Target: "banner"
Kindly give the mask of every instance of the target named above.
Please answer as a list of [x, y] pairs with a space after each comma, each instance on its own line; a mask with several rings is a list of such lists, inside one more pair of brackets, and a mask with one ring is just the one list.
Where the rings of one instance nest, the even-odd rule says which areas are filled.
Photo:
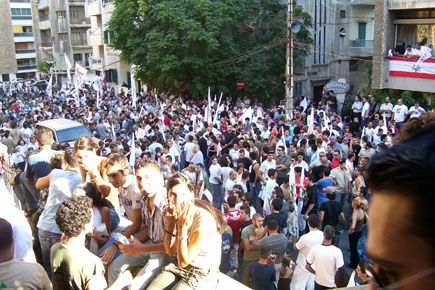
[[78, 95], [78, 91], [82, 86], [86, 78], [87, 70], [83, 67], [77, 63], [75, 65], [76, 87], [77, 93]]
[[101, 71], [100, 73], [100, 77], [102, 81], [102, 85], [105, 86], [106, 86], [106, 75], [104, 71]]
[[51, 98], [52, 96], [52, 86], [53, 78], [53, 74], [51, 74], [48, 85], [47, 86], [47, 90], [46, 88], [48, 96], [49, 97]]
[[395, 76], [410, 77], [431, 79], [435, 79], [435, 59], [432, 58], [424, 60], [424, 61], [417, 58], [411, 58], [411, 59], [400, 57], [389, 57], [390, 63], [389, 68], [390, 72], [390, 76]]

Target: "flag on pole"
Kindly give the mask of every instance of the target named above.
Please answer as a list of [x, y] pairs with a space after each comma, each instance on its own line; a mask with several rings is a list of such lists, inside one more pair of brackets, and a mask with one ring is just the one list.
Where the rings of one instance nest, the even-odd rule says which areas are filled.
[[103, 70], [100, 72], [100, 76], [102, 83], [103, 86], [106, 86], [106, 75], [104, 71]]
[[314, 107], [315, 106], [311, 107], [311, 111], [308, 122], [308, 133], [309, 135], [313, 133], [314, 127]]
[[67, 77], [70, 81], [71, 79], [71, 75], [70, 71], [72, 68], [71, 62], [70, 62], [68, 57], [66, 53], [64, 54], [66, 67], [67, 75]]
[[365, 135], [365, 128], [364, 126], [362, 132], [360, 142], [361, 147], [363, 147], [363, 138]]
[[86, 78], [86, 75], [88, 71], [83, 67], [80, 64], [76, 63], [75, 66], [75, 71], [76, 81], [75, 81], [77, 93], [78, 93], [78, 91], [83, 85]]
[[305, 171], [303, 167], [302, 168], [301, 172], [300, 185], [300, 189], [299, 194], [301, 198], [304, 198], [304, 192], [302, 188], [303, 188], [305, 179]]
[[289, 177], [290, 192], [292, 193], [294, 198], [296, 199], [297, 197], [296, 192], [296, 188], [295, 173], [294, 168], [295, 167], [291, 166]]
[[136, 86], [134, 78], [134, 73], [132, 69], [130, 73], [131, 82], [132, 104], [133, 107], [136, 108], [137, 97]]
[[131, 145], [130, 151], [129, 162], [130, 172], [134, 173], [135, 159], [136, 159], [135, 152], [135, 137], [134, 133], [132, 134]]
[[50, 77], [49, 82], [47, 86], [47, 91], [48, 97], [50, 97], [51, 99], [52, 95], [52, 86], [53, 78], [53, 74], [51, 74]]
[[218, 117], [220, 107], [221, 101], [223, 95], [222, 91], [218, 102], [218, 103], [216, 111], [213, 122], [213, 125], [217, 123], [217, 115]]
[[208, 103], [206, 111], [206, 120], [209, 125], [212, 121], [212, 117], [211, 104], [210, 87], [208, 87]]
[[111, 126], [113, 138], [113, 141], [116, 140], [116, 136], [113, 123], [112, 122]]

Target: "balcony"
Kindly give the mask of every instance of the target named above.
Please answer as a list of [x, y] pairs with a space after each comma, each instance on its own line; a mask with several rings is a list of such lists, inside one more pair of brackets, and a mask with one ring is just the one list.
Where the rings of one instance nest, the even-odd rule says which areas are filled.
[[14, 42], [34, 42], [34, 36], [33, 32], [24, 32], [20, 33], [14, 33]]
[[90, 57], [90, 69], [93, 70], [100, 70], [103, 66], [103, 60], [102, 58], [98, 58]]
[[87, 40], [85, 39], [72, 39], [71, 41], [71, 45], [75, 47], [80, 46], [90, 46], [87, 42]]
[[432, 0], [389, 0], [388, 3], [388, 8], [392, 10], [399, 10], [416, 9], [420, 9], [435, 8], [435, 2]]
[[14, 52], [16, 52], [16, 59], [27, 59], [36, 58], [36, 56], [35, 49], [18, 49]]
[[51, 24], [49, 19], [41, 21], [39, 21], [39, 26], [40, 30], [46, 30], [51, 28]]
[[31, 72], [36, 71], [37, 66], [35, 65], [37, 64], [27, 64], [25, 65], [18, 65], [17, 68], [18, 72]]
[[70, 6], [84, 6], [86, 2], [86, 0], [69, 0], [68, 2]]
[[351, 0], [351, 4], [354, 5], [359, 5], [370, 6], [374, 6], [375, 4], [375, 0]]
[[102, 34], [102, 29], [100, 28], [97, 29], [92, 31], [90, 31], [89, 38], [90, 42], [89, 44], [93, 46], [97, 46], [102, 45], [104, 44]]
[[354, 56], [373, 56], [373, 40], [364, 40], [359, 39], [355, 40], [349, 40], [349, 49], [353, 57]]
[[86, 9], [87, 9], [86, 14], [87, 12], [87, 16], [94, 16], [101, 15], [101, 0], [88, 0], [88, 3]]
[[90, 20], [91, 19], [87, 18], [83, 17], [84, 18], [71, 18], [69, 19], [69, 23], [71, 28], [89, 28], [91, 27]]

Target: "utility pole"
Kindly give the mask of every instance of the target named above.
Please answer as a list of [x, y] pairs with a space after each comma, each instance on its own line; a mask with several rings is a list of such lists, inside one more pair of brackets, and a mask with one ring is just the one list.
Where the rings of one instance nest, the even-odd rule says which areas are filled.
[[293, 92], [294, 87], [293, 76], [293, 33], [291, 29], [291, 26], [293, 22], [293, 0], [288, 0], [287, 5], [288, 5], [287, 14], [287, 41], [286, 56], [285, 85], [286, 93], [285, 97], [286, 101], [286, 114], [287, 112], [292, 119], [293, 109], [293, 96], [294, 90]]

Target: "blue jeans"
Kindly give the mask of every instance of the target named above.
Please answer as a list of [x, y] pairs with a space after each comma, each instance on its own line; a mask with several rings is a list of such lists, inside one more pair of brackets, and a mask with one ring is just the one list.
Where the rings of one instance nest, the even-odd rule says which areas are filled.
[[111, 208], [110, 210], [110, 214], [111, 222], [110, 232], [114, 231], [119, 224], [120, 220], [119, 216], [115, 208]]
[[43, 266], [50, 278], [51, 276], [51, 266], [50, 257], [51, 247], [55, 244], [61, 241], [61, 234], [54, 233], [39, 229], [38, 234], [41, 247], [43, 263]]

